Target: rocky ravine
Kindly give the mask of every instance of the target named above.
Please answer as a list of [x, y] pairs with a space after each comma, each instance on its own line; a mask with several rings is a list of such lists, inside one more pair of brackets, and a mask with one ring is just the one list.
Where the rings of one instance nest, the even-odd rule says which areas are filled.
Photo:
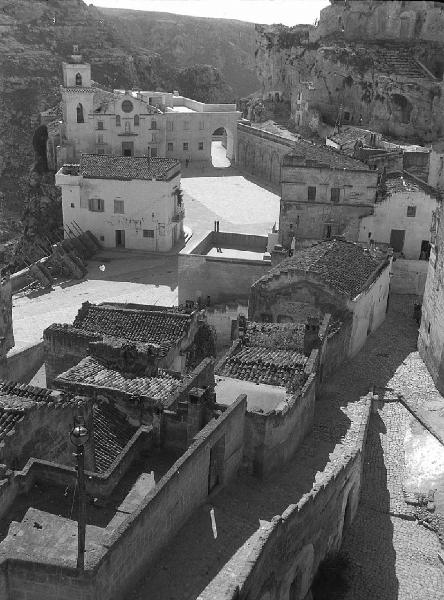
[[[92, 64], [92, 78], [101, 86], [108, 88], [175, 89], [188, 94], [195, 89], [194, 98], [205, 101], [231, 101], [245, 93], [245, 82], [250, 81], [252, 92], [257, 86], [253, 65], [254, 51], [250, 51], [253, 59], [247, 60], [248, 49], [254, 45], [254, 26], [250, 24], [169, 15], [158, 18], [156, 13], [137, 12], [138, 19], [112, 11], [103, 12], [79, 0], [0, 0], [0, 146], [0, 194], [4, 195], [6, 215], [18, 217], [26, 204], [29, 191], [29, 170], [33, 162], [32, 136], [39, 123], [39, 112], [57, 104], [62, 74], [61, 63], [71, 53], [73, 44], [78, 44], [85, 59]], [[244, 82], [243, 89], [237, 87], [240, 82]]]

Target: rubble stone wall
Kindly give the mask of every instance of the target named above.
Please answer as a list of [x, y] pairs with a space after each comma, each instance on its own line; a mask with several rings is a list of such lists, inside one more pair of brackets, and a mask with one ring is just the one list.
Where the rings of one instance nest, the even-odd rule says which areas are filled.
[[356, 442], [339, 462], [327, 465], [323, 472], [317, 474], [312, 490], [304, 495], [297, 504], [290, 505], [282, 515], [276, 516], [268, 523], [263, 524], [257, 537], [251, 539], [245, 554], [237, 553], [235, 559], [227, 564], [200, 595], [200, 600], [245, 600], [252, 597], [261, 600], [279, 600], [290, 597], [290, 588], [294, 581], [298, 592], [297, 598], [304, 598], [309, 593], [312, 581], [320, 563], [330, 552], [337, 551], [340, 547], [344, 531], [354, 518], [358, 505], [360, 492], [364, 447], [370, 413], [371, 399], [368, 395], [365, 405]]

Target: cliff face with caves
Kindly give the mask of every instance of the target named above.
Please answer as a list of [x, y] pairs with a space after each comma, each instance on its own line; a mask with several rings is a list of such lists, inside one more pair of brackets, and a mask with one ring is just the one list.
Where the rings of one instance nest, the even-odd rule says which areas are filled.
[[443, 112], [444, 106], [443, 72], [444, 68], [444, 7], [438, 2], [382, 2], [357, 0], [352, 2], [333, 2], [322, 11], [317, 25], [277, 26], [256, 26], [257, 42], [255, 55], [262, 96], [266, 99], [278, 92], [281, 98], [291, 104], [291, 116], [296, 128], [322, 129], [323, 123], [332, 126], [340, 114], [343, 123], [359, 124], [387, 135], [422, 143], [436, 139], [444, 134]]
[[[17, 217], [23, 214], [24, 228], [30, 231], [44, 224], [37, 216], [44, 213], [36, 199], [41, 186], [35, 184], [35, 175], [29, 175], [29, 170], [35, 159], [32, 141], [34, 132], [39, 124], [39, 113], [56, 105], [60, 99], [59, 86], [62, 81], [61, 63], [71, 54], [73, 45], [77, 43], [85, 60], [91, 63], [93, 80], [106, 89], [121, 88], [177, 90], [186, 94], [195, 89], [194, 98], [204, 101], [232, 101], [237, 97], [254, 90], [259, 86], [254, 67], [254, 25], [239, 22], [130, 11], [102, 11], [79, 0], [0, 0], [0, 166], [0, 198], [8, 216], [17, 222]], [[57, 206], [57, 191], [51, 189], [50, 177], [44, 175], [41, 206]], [[9, 233], [1, 231], [2, 241]]]

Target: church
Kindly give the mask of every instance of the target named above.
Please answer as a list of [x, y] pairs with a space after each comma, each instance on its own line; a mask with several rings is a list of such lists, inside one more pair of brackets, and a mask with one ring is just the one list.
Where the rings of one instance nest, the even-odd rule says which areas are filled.
[[235, 104], [207, 104], [181, 96], [177, 92], [122, 90], [107, 91], [97, 87], [91, 78], [91, 65], [85, 62], [78, 52], [78, 47], [74, 45], [74, 50], [68, 61], [62, 63], [63, 77], [61, 111], [54, 108], [41, 113], [41, 120], [48, 128], [48, 163], [55, 170], [67, 163], [78, 163], [82, 153], [175, 158], [184, 161], [211, 161], [211, 142], [216, 131], [226, 137], [227, 158], [235, 161], [237, 122], [242, 117]]

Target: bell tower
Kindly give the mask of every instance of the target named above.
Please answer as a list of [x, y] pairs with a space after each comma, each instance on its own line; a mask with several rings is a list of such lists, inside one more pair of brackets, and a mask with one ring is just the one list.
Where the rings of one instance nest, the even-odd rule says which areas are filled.
[[91, 87], [91, 68], [90, 64], [83, 62], [83, 58], [78, 50], [78, 46], [74, 45], [72, 54], [67, 61], [62, 63], [63, 75], [63, 83], [61, 87], [65, 144], [67, 152], [66, 159], [70, 161], [78, 161], [82, 152], [91, 152], [94, 146], [93, 128], [93, 121], [89, 119], [93, 112], [94, 88]]

